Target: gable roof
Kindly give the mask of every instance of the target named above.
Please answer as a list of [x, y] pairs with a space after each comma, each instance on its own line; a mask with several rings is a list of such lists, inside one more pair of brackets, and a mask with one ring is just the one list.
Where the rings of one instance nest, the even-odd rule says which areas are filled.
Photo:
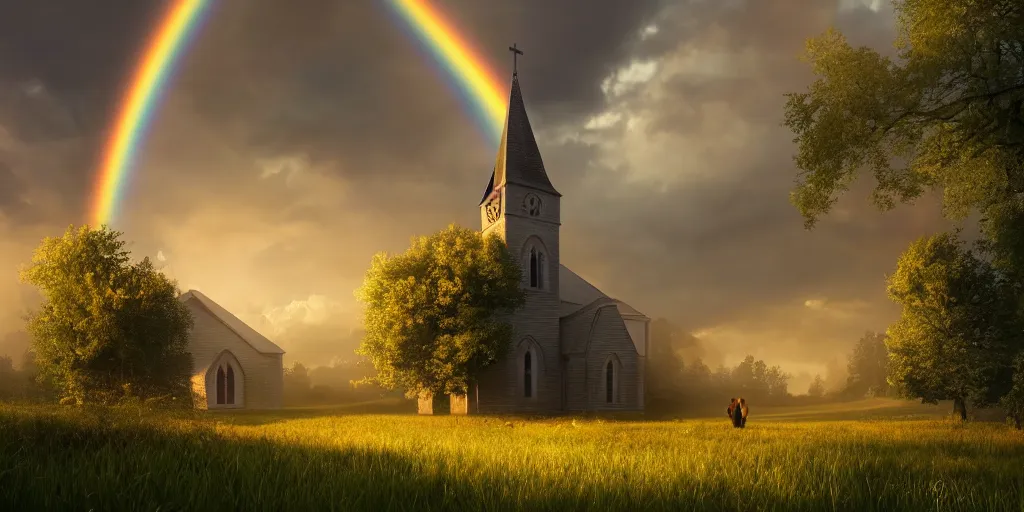
[[178, 297], [183, 303], [193, 298], [205, 309], [258, 352], [266, 354], [281, 354], [285, 353], [280, 347], [253, 329], [208, 297], [196, 290], [190, 290]]
[[620, 300], [612, 298], [605, 294], [587, 281], [563, 265], [559, 265], [559, 293], [561, 302], [559, 316], [564, 317], [572, 314], [597, 301], [604, 299], [614, 301], [621, 317], [625, 318], [648, 319], [644, 314]]

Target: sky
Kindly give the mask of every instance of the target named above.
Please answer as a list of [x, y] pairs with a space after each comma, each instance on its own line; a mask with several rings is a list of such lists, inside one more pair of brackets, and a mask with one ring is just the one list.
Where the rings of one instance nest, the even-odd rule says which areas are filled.
[[[787, 198], [796, 178], [793, 137], [782, 124], [784, 93], [804, 91], [814, 78], [800, 58], [806, 39], [835, 26], [855, 44], [891, 53], [895, 20], [890, 3], [879, 0], [518, 0], [432, 0], [507, 83], [512, 71], [507, 47], [514, 42], [526, 52], [519, 60], [520, 83], [551, 181], [562, 194], [561, 261], [607, 293], [654, 317], [668, 319], [699, 336], [711, 365], [736, 363], [749, 353], [794, 374], [793, 392], [840, 362], [865, 330], [883, 330], [899, 313], [885, 295], [885, 277], [911, 240], [946, 228], [936, 201], [927, 198], [882, 214], [869, 203], [870, 183], [860, 183], [810, 232]], [[493, 166], [495, 148], [441, 70], [382, 1], [219, 0], [183, 59], [136, 164], [117, 222], [135, 257], [149, 256], [184, 289], [198, 289], [283, 346], [287, 360], [316, 365], [349, 358], [358, 342], [360, 311], [354, 295], [374, 253], [404, 251], [411, 238], [455, 223], [478, 228], [478, 203]], [[0, 17], [0, 352], [19, 356], [25, 347], [21, 317], [39, 301], [34, 291], [18, 282], [17, 271], [41, 239], [83, 222], [105, 137], [135, 61], [166, 2], [149, 0], [96, 0], [87, 2], [15, 2]]]

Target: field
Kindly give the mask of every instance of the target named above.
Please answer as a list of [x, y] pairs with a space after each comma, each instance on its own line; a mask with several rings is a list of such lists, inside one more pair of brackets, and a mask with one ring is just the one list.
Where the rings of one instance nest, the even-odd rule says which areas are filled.
[[725, 417], [647, 422], [570, 418], [421, 417], [362, 408], [282, 411], [278, 413], [201, 414], [189, 415], [123, 410], [78, 410], [0, 405], [0, 510], [770, 510], [1024, 510], [1024, 435], [998, 423], [954, 423], [943, 418], [946, 409], [876, 399], [857, 403], [761, 411], [744, 430], [732, 429]]

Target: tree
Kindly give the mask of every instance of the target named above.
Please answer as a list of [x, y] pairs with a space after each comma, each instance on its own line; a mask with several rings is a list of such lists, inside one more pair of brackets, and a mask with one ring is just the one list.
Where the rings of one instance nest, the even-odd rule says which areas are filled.
[[817, 78], [805, 93], [787, 94], [784, 124], [794, 132], [798, 150], [794, 160], [801, 172], [791, 199], [803, 215], [808, 229], [830, 208], [858, 174], [870, 170], [877, 182], [872, 199], [881, 210], [916, 198], [929, 188], [942, 190], [946, 215], [961, 220], [974, 208], [982, 213], [982, 230], [990, 244], [989, 249], [1000, 255], [997, 265], [1013, 265], [1019, 275], [1024, 275], [1024, 103], [1024, 6], [1019, 0], [896, 0], [898, 60], [893, 60], [867, 48], [852, 48], [840, 33], [832, 30], [808, 42], [806, 56]]
[[966, 420], [966, 404], [968, 400], [981, 407], [993, 403], [1008, 390], [1011, 360], [1020, 347], [1021, 334], [1009, 288], [989, 264], [976, 258], [953, 234], [919, 238], [901, 257], [895, 274], [889, 278], [888, 291], [891, 298], [902, 306], [901, 318], [888, 330], [886, 343], [890, 356], [890, 384], [898, 385], [903, 393], [930, 403], [946, 399], [953, 399], [955, 412]]
[[852, 396], [861, 397], [866, 395], [875, 396], [885, 396], [889, 390], [887, 381], [889, 356], [885, 343], [885, 334], [868, 331], [856, 344], [849, 358], [847, 383], [845, 393]]
[[780, 367], [776, 365], [767, 368], [764, 375], [765, 386], [769, 397], [777, 399], [788, 397], [788, 382], [790, 375], [783, 372]]
[[119, 233], [103, 227], [99, 229], [69, 227], [61, 238], [45, 238], [35, 252], [31, 264], [20, 273], [23, 280], [38, 287], [44, 299], [41, 308], [29, 317], [28, 327], [40, 377], [55, 387], [62, 402], [80, 404], [87, 402], [110, 403], [129, 397], [148, 399], [166, 397], [191, 406], [190, 380], [192, 363], [187, 347], [192, 320], [189, 310], [179, 300], [175, 284], [155, 269], [148, 259], [132, 264]]
[[1013, 421], [1016, 428], [1021, 430], [1024, 425], [1024, 353], [1017, 356], [1014, 365], [1014, 370], [1011, 390], [1001, 399], [1000, 404], [1006, 411], [1009, 418]]
[[404, 389], [411, 398], [423, 392], [438, 394], [466, 393], [481, 370], [505, 355], [512, 341], [513, 329], [505, 317], [524, 304], [525, 298], [521, 286], [522, 271], [502, 240], [494, 236], [484, 237], [478, 232], [452, 225], [433, 235], [414, 239], [410, 248], [403, 254], [392, 256], [383, 253], [375, 256], [357, 296], [365, 306], [364, 323], [366, 334], [357, 352], [371, 360], [378, 373], [368, 381], [389, 389]]
[[294, 362], [291, 368], [285, 368], [283, 376], [283, 386], [285, 399], [285, 403], [294, 405], [301, 404], [309, 400], [312, 386], [310, 377], [306, 366], [299, 362]]
[[825, 393], [825, 385], [824, 381], [820, 375], [815, 375], [813, 380], [809, 387], [808, 391], [808, 395], [812, 397], [823, 397]]
[[753, 356], [749, 355], [731, 371], [731, 382], [736, 391], [749, 397], [781, 399], [788, 395], [788, 383], [789, 375], [785, 374], [778, 366], [768, 367], [764, 360], [755, 360]]

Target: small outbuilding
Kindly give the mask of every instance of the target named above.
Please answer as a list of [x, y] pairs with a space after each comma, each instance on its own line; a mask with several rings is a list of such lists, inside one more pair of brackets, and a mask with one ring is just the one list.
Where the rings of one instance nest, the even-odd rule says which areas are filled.
[[282, 407], [283, 387], [283, 349], [250, 327], [211, 299], [196, 290], [190, 290], [180, 296], [180, 300], [187, 305], [194, 319], [194, 326], [190, 335], [189, 350], [193, 358], [192, 386], [197, 408], [210, 409], [274, 409]]

